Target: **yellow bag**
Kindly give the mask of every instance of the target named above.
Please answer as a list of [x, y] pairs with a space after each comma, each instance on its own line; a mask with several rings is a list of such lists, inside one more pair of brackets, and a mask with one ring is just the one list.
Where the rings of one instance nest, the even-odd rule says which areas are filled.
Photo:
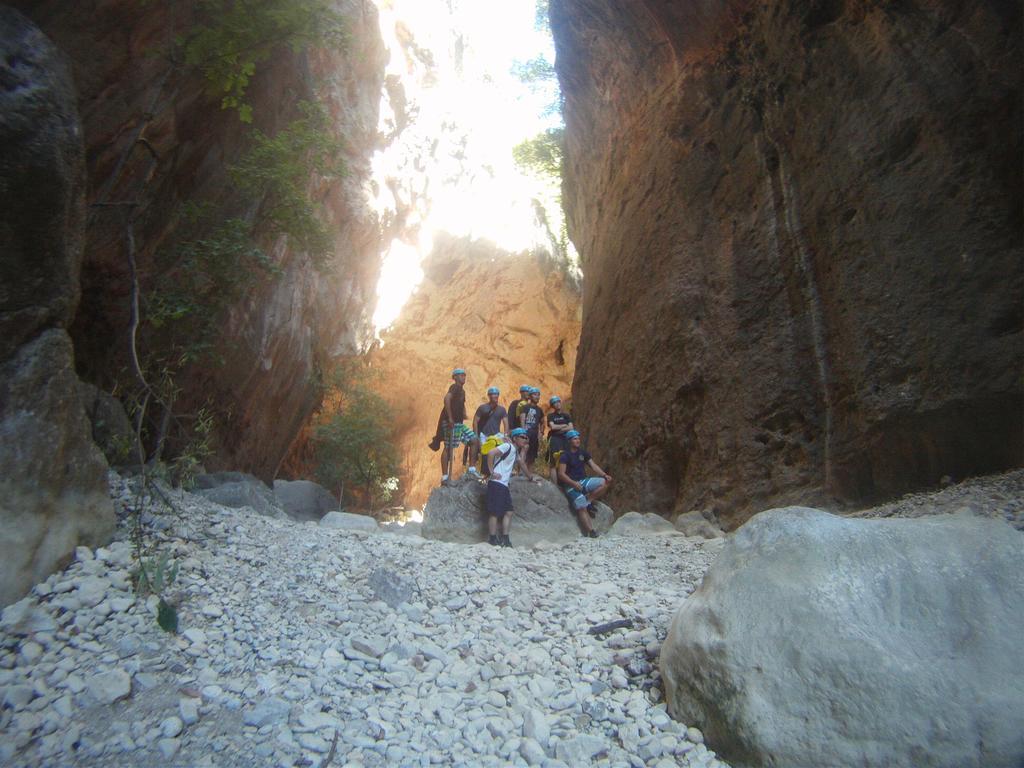
[[505, 443], [504, 437], [500, 434], [501, 433], [489, 436], [481, 443], [480, 452], [482, 455], [486, 455], [495, 448]]

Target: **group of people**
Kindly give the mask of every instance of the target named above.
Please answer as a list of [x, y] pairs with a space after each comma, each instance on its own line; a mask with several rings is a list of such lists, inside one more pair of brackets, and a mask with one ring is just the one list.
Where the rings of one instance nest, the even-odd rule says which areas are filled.
[[[539, 388], [526, 385], [520, 387], [519, 397], [506, 408], [500, 404], [500, 390], [492, 385], [487, 391], [488, 401], [477, 407], [468, 426], [465, 393], [466, 371], [457, 367], [451, 374], [453, 381], [445, 395], [436, 435], [430, 446], [434, 451], [443, 445], [441, 457], [442, 485], [448, 485], [456, 450], [462, 445], [468, 449], [468, 475], [478, 479], [487, 478], [486, 502], [490, 545], [509, 547], [512, 504], [509, 482], [516, 468], [531, 482], [543, 482], [532, 471], [546, 430], [548, 437], [547, 464], [550, 480], [563, 489], [578, 520], [584, 537], [597, 538], [591, 519], [596, 513], [594, 502], [605, 496], [613, 480], [582, 447], [582, 439], [569, 414], [563, 410], [561, 398], [555, 394], [548, 399], [548, 414], [539, 406], [541, 393]], [[476, 467], [479, 456], [483, 457], [480, 472]]]

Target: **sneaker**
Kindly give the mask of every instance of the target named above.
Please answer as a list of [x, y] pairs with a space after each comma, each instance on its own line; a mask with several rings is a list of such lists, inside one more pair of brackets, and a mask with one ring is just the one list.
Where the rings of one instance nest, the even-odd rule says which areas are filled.
[[492, 546], [499, 546], [501, 543], [498, 536], [490, 535], [488, 540], [488, 544]]
[[443, 475], [440, 482], [440, 485], [446, 487], [450, 485], [449, 477], [447, 475]]
[[500, 541], [500, 545], [504, 547], [512, 548], [512, 544], [508, 535], [503, 535]]
[[591, 530], [586, 534], [587, 536], [588, 537], [593, 539], [598, 538], [598, 534], [595, 530]]
[[481, 476], [475, 467], [470, 467], [467, 471], [468, 475], [474, 478], [479, 479]]

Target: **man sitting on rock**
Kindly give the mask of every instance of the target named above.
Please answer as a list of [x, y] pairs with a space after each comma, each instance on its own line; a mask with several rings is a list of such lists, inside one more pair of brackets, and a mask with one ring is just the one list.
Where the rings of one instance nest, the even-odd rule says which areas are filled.
[[[577, 516], [584, 536], [595, 539], [598, 535], [592, 526], [590, 516], [597, 512], [592, 503], [605, 496], [612, 483], [612, 477], [606, 473], [594, 462], [590, 454], [581, 448], [581, 437], [579, 431], [571, 430], [565, 434], [570, 446], [563, 450], [559, 459], [558, 478]], [[597, 476], [587, 477], [586, 472], [588, 468]]]
[[[509, 485], [513, 467], [518, 463], [522, 472], [531, 482], [535, 480], [524, 460], [528, 444], [527, 430], [517, 427], [510, 433], [511, 442], [496, 446], [487, 454], [490, 473], [486, 491], [486, 507], [489, 517], [488, 523], [489, 537], [488, 543], [494, 546], [512, 547], [509, 536], [513, 506]], [[501, 522], [501, 535], [497, 534], [499, 518]]]

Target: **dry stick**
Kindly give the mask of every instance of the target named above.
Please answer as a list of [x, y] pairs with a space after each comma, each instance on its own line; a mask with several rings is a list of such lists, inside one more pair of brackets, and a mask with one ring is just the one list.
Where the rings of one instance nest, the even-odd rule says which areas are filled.
[[338, 730], [335, 729], [331, 745], [328, 753], [320, 768], [327, 768], [335, 755], [338, 738]]
[[633, 621], [629, 619], [622, 619], [601, 624], [595, 625], [588, 629], [588, 634], [595, 635], [605, 634], [614, 630], [622, 628], [633, 628]]

